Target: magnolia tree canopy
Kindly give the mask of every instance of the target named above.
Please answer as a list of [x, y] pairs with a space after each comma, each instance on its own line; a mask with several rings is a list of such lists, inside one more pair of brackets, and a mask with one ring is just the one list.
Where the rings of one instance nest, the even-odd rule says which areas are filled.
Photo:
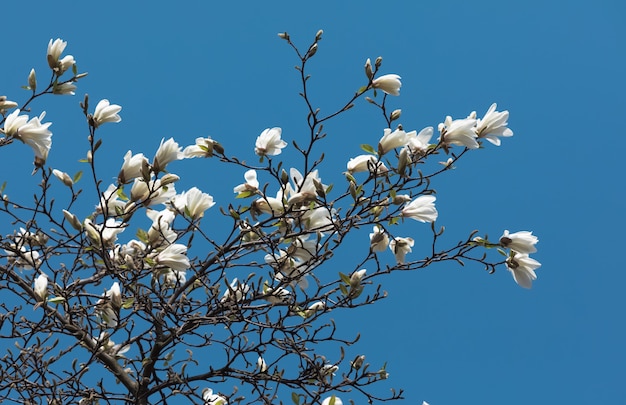
[[[306, 107], [307, 136], [295, 138], [278, 127], [263, 129], [258, 136], [250, 135], [239, 151], [224, 150], [219, 138], [200, 136], [188, 146], [173, 138], [162, 139], [154, 156], [121, 150], [118, 157], [102, 156], [99, 127], [121, 122], [122, 107], [105, 99], [93, 103], [86, 95], [80, 104], [85, 118], [87, 156], [82, 158], [85, 169], [74, 176], [46, 164], [52, 145], [51, 123], [33, 102], [49, 95], [73, 95], [86, 73], [78, 73], [74, 56], [64, 54], [67, 43], [60, 39], [50, 40], [47, 51], [48, 82], [41, 81], [33, 68], [28, 77], [29, 98], [18, 103], [19, 94], [0, 98], [1, 145], [5, 154], [25, 143], [35, 152], [33, 180], [41, 183], [36, 195], [13, 195], [10, 174], [2, 186], [0, 209], [3, 226], [0, 255], [0, 338], [0, 399], [8, 403], [87, 404], [125, 403], [138, 404], [190, 403], [215, 405], [260, 403], [331, 404], [377, 402], [403, 398], [401, 389], [382, 396], [375, 384], [390, 377], [384, 364], [368, 364], [366, 355], [357, 350], [358, 330], [334, 324], [333, 315], [377, 303], [382, 298], [385, 273], [421, 269], [440, 262], [471, 264], [493, 272], [505, 268], [519, 286], [530, 288], [540, 263], [530, 257], [538, 240], [530, 231], [506, 231], [495, 241], [474, 231], [450, 246], [440, 246], [444, 228], [435, 225], [438, 215], [435, 184], [466, 154], [499, 145], [514, 133], [507, 125], [509, 113], [492, 104], [482, 117], [473, 112], [463, 118], [446, 117], [442, 123], [419, 130], [405, 130], [400, 123], [401, 109], [387, 111], [387, 99], [400, 94], [401, 76], [382, 70], [382, 58], [365, 62], [362, 87], [342, 100], [342, 108], [323, 116], [310, 99], [307, 64], [315, 55], [323, 35], [320, 30], [305, 51], [295, 46], [286, 32], [278, 35], [296, 52], [301, 83], [300, 95]], [[339, 163], [324, 160], [325, 122], [341, 118], [361, 100], [358, 108], [375, 108], [384, 120], [382, 128], [372, 130], [361, 147], [364, 153]], [[233, 195], [212, 196], [212, 189], [177, 189], [180, 177], [169, 170], [172, 161], [210, 158], [228, 171], [241, 174], [241, 184], [232, 184]], [[329, 266], [352, 233], [362, 241], [348, 267]], [[121, 164], [117, 180], [110, 184], [99, 174], [99, 162], [118, 158]], [[432, 238], [416, 241], [407, 230], [424, 226]], [[299, 158], [290, 168], [280, 159], [287, 147]], [[412, 251], [417, 243], [426, 245], [428, 255], [417, 257]], [[254, 164], [242, 159], [256, 153]]]

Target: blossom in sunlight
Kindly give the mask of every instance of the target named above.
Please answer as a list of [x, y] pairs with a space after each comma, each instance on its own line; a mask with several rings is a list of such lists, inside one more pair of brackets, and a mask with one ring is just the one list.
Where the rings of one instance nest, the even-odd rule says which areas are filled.
[[405, 146], [409, 141], [410, 137], [414, 136], [414, 131], [408, 134], [400, 127], [392, 132], [390, 128], [385, 128], [383, 137], [379, 141], [378, 148], [378, 152], [380, 156], [381, 156], [393, 149]]
[[391, 250], [394, 254], [398, 264], [401, 264], [405, 263], [405, 258], [406, 254], [412, 252], [412, 248], [414, 245], [414, 240], [409, 237], [394, 237], [390, 242], [389, 246]]
[[272, 156], [279, 155], [282, 151], [283, 148], [287, 146], [287, 143], [283, 140], [281, 138], [282, 129], [278, 127], [272, 128], [267, 128], [257, 137], [255, 145], [255, 153], [260, 156]]
[[239, 282], [237, 278], [234, 278], [221, 299], [221, 302], [225, 302], [229, 301], [234, 302], [239, 302], [244, 299], [250, 288], [247, 284], [243, 284]]
[[[429, 143], [434, 133], [433, 127], [426, 127], [420, 131], [416, 136], [410, 136], [407, 144], [412, 154], [421, 154], [425, 153], [428, 149], [430, 145]], [[409, 134], [413, 134], [416, 132], [414, 131]]]
[[136, 178], [143, 177], [143, 174], [148, 172], [148, 161], [146, 157], [141, 153], [133, 155], [132, 151], [128, 150], [124, 157], [124, 162], [120, 171], [118, 175], [118, 182], [121, 184], [125, 184], [135, 179]]
[[72, 83], [74, 82], [65, 82], [67, 83], [62, 83], [54, 85], [53, 90], [53, 94], [60, 95], [74, 95], [76, 90], [77, 86]]
[[507, 121], [510, 113], [506, 110], [501, 112], [496, 111], [497, 104], [493, 103], [489, 108], [485, 115], [482, 119], [477, 120], [475, 131], [478, 138], [484, 138], [488, 141], [497, 146], [501, 145], [501, 141], [499, 137], [508, 137], [513, 136], [513, 131], [507, 127]]
[[343, 405], [343, 404], [342, 400], [334, 395], [330, 396], [332, 397], [328, 397], [323, 400], [321, 405]]
[[112, 218], [108, 218], [104, 224], [94, 224], [89, 217], [84, 222], [84, 228], [87, 235], [92, 242], [97, 246], [111, 246], [116, 242], [118, 234], [124, 231], [126, 225]]
[[192, 187], [192, 188], [177, 195], [171, 200], [172, 203], [177, 210], [188, 215], [193, 221], [203, 217], [205, 211], [215, 205], [213, 197], [208, 194], [201, 191], [196, 187]]
[[34, 292], [40, 300], [44, 301], [46, 299], [48, 292], [47, 293], [48, 282], [48, 276], [42, 273], [35, 279], [34, 286]]
[[174, 287], [182, 285], [186, 282], [186, 271], [181, 271], [169, 269], [164, 270], [166, 271], [161, 271], [158, 273], [161, 277], [161, 282], [163, 286], [168, 287]]
[[40, 257], [40, 253], [35, 250], [29, 250], [23, 245], [18, 248], [15, 244], [11, 244], [9, 250], [5, 249], [7, 256], [7, 260], [9, 265], [13, 265], [23, 270], [31, 270], [35, 268], [40, 266], [41, 262]]
[[277, 216], [283, 213], [285, 208], [283, 200], [284, 194], [282, 187], [277, 193], [275, 197], [264, 196], [258, 199], [252, 204], [252, 208], [260, 213], [265, 213]]
[[387, 173], [389, 170], [384, 164], [383, 162], [379, 162], [378, 158], [373, 155], [361, 155], [351, 158], [347, 164], [347, 168], [348, 172], [352, 174], [352, 173], [368, 171], [371, 173], [375, 173], [380, 174]]
[[259, 183], [257, 179], [257, 175], [256, 170], [252, 169], [246, 171], [244, 175], [246, 182], [237, 186], [233, 188], [233, 192], [239, 194], [247, 192], [251, 194], [258, 192]]
[[367, 269], [360, 269], [362, 270], [358, 270], [351, 274], [350, 279], [350, 286], [353, 287], [358, 287], [361, 283], [363, 278], [366, 274]]
[[323, 206], [308, 210], [302, 217], [304, 224], [305, 228], [309, 231], [330, 232], [335, 229], [335, 224], [333, 219], [335, 212]]
[[373, 233], [369, 233], [370, 243], [370, 247], [373, 252], [381, 252], [386, 250], [389, 244], [389, 237], [382, 227], [375, 225], [373, 228]]
[[433, 222], [437, 219], [438, 213], [434, 204], [436, 197], [431, 195], [422, 195], [409, 203], [402, 209], [401, 213], [404, 218], [410, 218], [422, 222]]
[[196, 139], [196, 144], [188, 146], [183, 150], [183, 154], [185, 158], [208, 157], [212, 157], [214, 152], [223, 154], [224, 150], [222, 146], [218, 142], [214, 140], [209, 137], [205, 138], [200, 137]]
[[186, 255], [187, 251], [187, 246], [180, 244], [172, 244], [168, 246], [157, 255], [155, 259], [157, 264], [166, 267], [170, 268], [174, 270], [181, 271], [186, 270], [190, 265], [189, 259]]
[[73, 181], [71, 177], [68, 174], [57, 169], [53, 169], [52, 174], [58, 179], [65, 185], [69, 187], [73, 186]]
[[263, 373], [267, 371], [268, 367], [267, 363], [266, 362], [263, 358], [264, 357], [259, 356], [257, 360], [257, 367], [259, 370], [259, 371]]
[[272, 304], [284, 303], [288, 302], [291, 294], [289, 291], [282, 287], [278, 287], [274, 288], [264, 285], [263, 295], [264, 294], [263, 298], [267, 301]]
[[160, 246], [164, 243], [170, 244], [175, 242], [178, 237], [178, 235], [171, 227], [176, 215], [175, 213], [167, 209], [160, 211], [150, 209], [146, 209], [146, 215], [153, 221], [148, 233], [148, 242], [154, 247]]
[[[273, 267], [276, 271], [274, 278], [280, 282], [286, 282], [293, 286], [297, 285], [303, 289], [308, 288], [308, 282], [306, 273], [310, 266], [298, 259], [288, 256], [287, 252], [283, 250], [280, 250], [271, 254], [266, 254], [264, 258], [265, 262]], [[278, 294], [279, 289], [277, 289], [274, 294]], [[283, 294], [282, 290], [279, 294]]]
[[537, 250], [534, 245], [538, 242], [538, 238], [528, 231], [521, 231], [510, 234], [508, 230], [505, 230], [499, 241], [501, 246], [515, 251], [520, 253], [524, 253], [528, 254], [536, 252]]
[[171, 201], [171, 199], [175, 197], [176, 191], [173, 184], [162, 185], [162, 179], [150, 180], [148, 184], [142, 179], [136, 178], [131, 189], [131, 200], [135, 202], [141, 201], [143, 205], [150, 206], [167, 203]]
[[[303, 314], [305, 318], [308, 318], [314, 315], [318, 312], [322, 312], [326, 309], [326, 304], [322, 301], [317, 301], [313, 303], [305, 310]], [[330, 374], [334, 375], [334, 371], [337, 369], [336, 366], [328, 365], [323, 367], [323, 369], [328, 371], [328, 374]], [[335, 369], [333, 370], [330, 368], [335, 367]]]
[[399, 96], [400, 92], [400, 89], [402, 85], [400, 76], [396, 74], [387, 74], [377, 78], [372, 81], [372, 85], [375, 89], [379, 89], [388, 94], [396, 96]]
[[15, 101], [8, 100], [6, 96], [0, 96], [0, 113], [1, 115], [5, 115], [7, 111], [7, 110], [18, 107], [18, 103], [14, 102]]
[[52, 123], [41, 123], [45, 116], [45, 111], [38, 117], [34, 117], [29, 120], [27, 115], [19, 115], [21, 110], [17, 109], [6, 117], [5, 123], [3, 131], [7, 137], [13, 137], [30, 146], [33, 150], [35, 154], [35, 165], [41, 167], [45, 162], [52, 144], [52, 133], [48, 128]]
[[227, 399], [223, 396], [218, 394], [214, 394], [212, 389], [210, 388], [205, 388], [202, 393], [202, 397], [205, 402], [205, 404], [203, 405], [228, 405], [228, 403]]
[[118, 309], [121, 308], [122, 304], [122, 297], [120, 287], [118, 282], [117, 281], [112, 284], [112, 285], [110, 289], [106, 291], [105, 295], [110, 301], [112, 303], [113, 307]]
[[93, 122], [96, 127], [104, 123], [111, 122], [116, 123], [121, 121], [121, 118], [118, 113], [121, 111], [122, 107], [118, 105], [114, 104], [110, 104], [109, 100], [105, 99], [101, 99], [97, 104], [93, 116]]
[[477, 136], [475, 130], [476, 120], [470, 118], [453, 120], [451, 116], [447, 116], [444, 122], [439, 124], [438, 128], [441, 138], [446, 145], [453, 145], [464, 146], [470, 149], [475, 149], [480, 146], [476, 140]]
[[312, 201], [315, 201], [318, 195], [318, 188], [325, 190], [326, 186], [321, 183], [321, 179], [318, 174], [318, 170], [314, 170], [307, 174], [306, 178], [303, 178], [302, 174], [295, 168], [290, 168], [290, 176], [294, 184], [293, 187], [289, 188], [290, 194], [288, 201], [288, 205], [298, 204], [302, 203], [307, 204]]
[[50, 67], [57, 75], [61, 75], [76, 63], [72, 55], [67, 55], [61, 59], [61, 55], [65, 49], [67, 42], [58, 38], [55, 40], [50, 39], [47, 50], [47, 61]]
[[179, 145], [173, 138], [169, 138], [166, 142], [164, 138], [163, 138], [153, 160], [153, 169], [155, 173], [158, 173], [165, 170], [166, 166], [171, 162], [177, 160], [183, 159], [184, 155], [182, 149]]
[[126, 206], [126, 202], [120, 199], [118, 193], [118, 187], [112, 183], [102, 194], [100, 202], [96, 207], [97, 213], [107, 212], [108, 215], [119, 215], [117, 214], [123, 212]]
[[516, 283], [524, 288], [532, 288], [532, 281], [536, 280], [535, 270], [541, 266], [539, 262], [529, 257], [529, 254], [512, 251], [508, 259], [507, 257], [506, 264], [507, 268], [511, 273]]

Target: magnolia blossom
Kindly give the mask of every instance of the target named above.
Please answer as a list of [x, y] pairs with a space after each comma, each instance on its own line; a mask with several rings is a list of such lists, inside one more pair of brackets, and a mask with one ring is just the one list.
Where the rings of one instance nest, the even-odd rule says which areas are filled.
[[323, 400], [321, 405], [343, 405], [343, 404], [342, 400], [334, 395], [330, 397], [328, 397]]
[[41, 301], [45, 300], [47, 296], [48, 276], [42, 273], [35, 279], [34, 286], [34, 292]]
[[67, 42], [58, 38], [55, 40], [50, 39], [47, 50], [47, 60], [50, 67], [57, 75], [61, 75], [76, 63], [72, 55], [67, 55], [60, 60], [60, 57], [64, 50], [67, 44]]
[[214, 151], [220, 153], [224, 154], [224, 149], [218, 142], [214, 140], [209, 137], [205, 138], [200, 137], [196, 139], [196, 144], [188, 146], [183, 150], [183, 154], [185, 158], [208, 157], [212, 157]]
[[388, 94], [396, 96], [399, 96], [400, 89], [402, 85], [400, 76], [396, 74], [387, 74], [377, 78], [372, 81], [372, 85], [375, 89], [379, 89]]
[[414, 245], [414, 240], [409, 237], [397, 237], [392, 239], [389, 245], [390, 249], [394, 253], [396, 260], [398, 264], [402, 264], [405, 262], [405, 258], [406, 254], [412, 252], [412, 248]]
[[277, 270], [274, 277], [278, 282], [287, 282], [293, 286], [297, 285], [304, 289], [308, 287], [308, 282], [306, 274], [311, 265], [289, 256], [286, 251], [280, 250], [274, 253], [265, 255], [264, 260]]
[[307, 174], [306, 179], [296, 168], [290, 168], [290, 176], [294, 184], [293, 187], [289, 187], [288, 190], [290, 195], [288, 201], [289, 205], [304, 203], [305, 204], [315, 200], [318, 195], [318, 187], [321, 187], [324, 191], [327, 187], [321, 183], [321, 179], [318, 174], [318, 170], [314, 170]]
[[257, 362], [257, 368], [263, 373], [267, 371], [268, 367], [268, 366], [264, 359], [260, 356], [259, 355]]
[[241, 284], [235, 277], [221, 299], [221, 302], [225, 302], [230, 301], [235, 302], [239, 302], [244, 299], [250, 288], [247, 284]]
[[529, 254], [537, 251], [534, 245], [538, 242], [538, 238], [528, 231], [521, 231], [510, 234], [508, 230], [505, 230], [499, 241], [501, 246], [505, 247], [517, 252]]
[[106, 213], [113, 216], [125, 211], [127, 203], [119, 198], [118, 189], [117, 185], [111, 184], [102, 194], [100, 202], [96, 207], [97, 214], [98, 213], [108, 212]]
[[401, 213], [403, 217], [407, 217], [422, 222], [433, 222], [437, 219], [438, 213], [434, 204], [436, 197], [429, 195], [422, 195], [409, 203], [402, 209]]
[[7, 137], [13, 137], [32, 147], [35, 154], [35, 165], [42, 166], [46, 161], [52, 142], [51, 138], [53, 134], [47, 129], [52, 123], [41, 123], [45, 116], [45, 111], [38, 117], [34, 117], [29, 120], [27, 115], [19, 115], [21, 110], [17, 109], [6, 117], [5, 123], [3, 131]]
[[351, 274], [350, 279], [350, 286], [354, 288], [354, 287], [358, 287], [361, 283], [363, 278], [366, 274], [367, 269], [360, 269], [362, 270], [358, 270]]
[[175, 142], [173, 138], [169, 138], [166, 142], [163, 138], [153, 160], [153, 168], [156, 173], [165, 170], [167, 164], [173, 161], [183, 159], [184, 155], [182, 149], [176, 141]]
[[241, 184], [233, 188], [233, 192], [241, 194], [245, 192], [254, 193], [258, 192], [259, 183], [257, 179], [257, 175], [256, 170], [252, 169], [245, 172], [244, 176], [246, 183]]
[[15, 244], [10, 245], [10, 250], [5, 249], [7, 256], [7, 260], [9, 265], [13, 265], [23, 270], [31, 270], [37, 267], [41, 264], [40, 255], [39, 251], [33, 250], [29, 250], [23, 245], [18, 248]]
[[536, 280], [535, 270], [541, 266], [539, 262], [529, 257], [528, 254], [512, 251], [510, 256], [506, 261], [507, 268], [511, 273], [516, 283], [524, 288], [532, 288], [532, 281]]
[[[432, 137], [434, 132], [433, 127], [426, 127], [419, 132], [416, 136], [409, 136], [409, 139], [407, 145], [410, 149], [411, 153], [415, 154], [418, 153], [422, 154], [426, 152], [430, 146], [429, 142]], [[408, 134], [409, 135], [413, 134], [416, 132], [414, 131]]]
[[[5, 115], [7, 111], [7, 110], [18, 107], [18, 103], [17, 103], [13, 101], [9, 100], [8, 101], [6, 96], [0, 96], [0, 113], [1, 115]], [[35, 71], [33, 70], [32, 69], [31, 73]]]
[[177, 194], [173, 184], [162, 185], [162, 179], [150, 180], [148, 184], [142, 179], [136, 178], [131, 189], [131, 200], [135, 202], [141, 201], [145, 206], [152, 206], [170, 202], [173, 197]]
[[77, 86], [72, 83], [74, 82], [65, 82], [67, 83], [62, 83], [54, 85], [53, 88], [53, 94], [60, 95], [75, 95], [75, 91], [77, 87]]
[[209, 388], [205, 388], [202, 393], [203, 400], [205, 401], [205, 405], [228, 405], [228, 403], [227, 399], [223, 396], [218, 394], [214, 394], [212, 389]]
[[124, 184], [130, 181], [143, 176], [143, 173], [147, 173], [148, 161], [146, 157], [141, 153], [133, 155], [131, 150], [128, 150], [124, 157], [124, 162], [122, 167], [118, 175], [118, 181], [120, 184]]
[[179, 211], [187, 214], [194, 220], [196, 220], [203, 217], [206, 210], [212, 207], [215, 203], [212, 196], [199, 190], [196, 186], [189, 190], [175, 196], [171, 201], [175, 208]]
[[[322, 301], [317, 301], [313, 303], [304, 311], [304, 318], [308, 318], [314, 315], [319, 311], [324, 311], [326, 307], [326, 304]], [[322, 367], [324, 370], [328, 370], [328, 374], [330, 374], [334, 375], [334, 371], [336, 371], [338, 367], [330, 365], [327, 365]], [[336, 367], [333, 371], [332, 367]]]
[[186, 271], [181, 271], [169, 269], [164, 270], [166, 271], [160, 271], [156, 274], [159, 274], [161, 278], [161, 282], [163, 286], [168, 287], [175, 287], [184, 284], [186, 281]]
[[126, 356], [122, 355], [130, 350], [130, 345], [117, 344], [109, 338], [109, 334], [106, 332], [101, 332], [99, 338], [92, 337], [92, 342], [97, 346], [99, 351], [104, 351], [118, 358], [122, 358]]
[[283, 148], [287, 146], [287, 143], [283, 140], [281, 138], [282, 129], [278, 127], [272, 128], [267, 128], [257, 137], [255, 145], [255, 153], [260, 156], [272, 156], [279, 155], [282, 151]]
[[276, 197], [272, 197], [264, 196], [256, 200], [253, 204], [253, 208], [257, 211], [263, 213], [271, 214], [277, 216], [283, 213], [285, 208], [283, 198], [284, 200], [284, 191], [282, 188], [277, 192]]
[[57, 169], [53, 169], [53, 172], [52, 170], [53, 175], [67, 186], [70, 187], [73, 185], [73, 181], [71, 177], [68, 174]]
[[118, 309], [121, 308], [122, 304], [122, 299], [121, 290], [118, 282], [117, 281], [112, 284], [112, 285], [110, 289], [106, 291], [105, 295], [110, 301], [113, 306], [113, 307]]
[[263, 294], [264, 294], [263, 298], [267, 301], [272, 304], [285, 303], [288, 301], [291, 294], [289, 291], [282, 287], [273, 288], [266, 285], [265, 284]]
[[92, 242], [97, 246], [111, 246], [116, 242], [118, 234], [124, 231], [126, 225], [112, 218], [108, 218], [104, 224], [94, 224], [89, 217], [84, 222], [84, 228], [87, 235]]
[[368, 171], [372, 173], [376, 173], [381, 174], [388, 172], [389, 170], [384, 164], [383, 162], [379, 162], [378, 158], [373, 155], [361, 155], [351, 158], [347, 164], [347, 168], [348, 172], [352, 174], [352, 173]]
[[380, 156], [384, 155], [389, 151], [396, 148], [405, 146], [408, 142], [411, 137], [415, 135], [415, 130], [408, 134], [400, 127], [392, 132], [389, 128], [384, 129], [384, 133], [383, 137], [379, 141], [378, 148], [378, 152]]
[[446, 145], [453, 145], [464, 146], [470, 149], [475, 149], [480, 146], [476, 140], [477, 136], [475, 130], [476, 120], [469, 118], [452, 120], [452, 116], [447, 116], [444, 122], [439, 124], [438, 129], [441, 135], [441, 138]]
[[312, 209], [308, 210], [302, 217], [305, 228], [309, 231], [329, 232], [335, 230], [335, 224], [333, 218], [335, 214], [334, 209], [330, 210], [326, 207], [322, 206]]
[[386, 250], [389, 244], [389, 238], [387, 234], [382, 227], [376, 225], [372, 228], [374, 232], [369, 234], [370, 242], [370, 247], [373, 252], [381, 252]]
[[488, 141], [497, 146], [501, 145], [501, 141], [499, 137], [508, 137], [513, 136], [513, 131], [507, 127], [507, 122], [509, 114], [507, 110], [500, 112], [495, 111], [497, 107], [497, 103], [493, 103], [489, 108], [487, 112], [483, 118], [478, 120], [475, 130], [476, 134], [479, 138], [484, 138]]
[[187, 246], [180, 244], [172, 244], [168, 246], [157, 255], [155, 259], [157, 264], [166, 267], [179, 271], [183, 271], [190, 267], [190, 263], [188, 258], [186, 255], [187, 250]]
[[105, 99], [101, 99], [96, 106], [93, 116], [94, 125], [97, 127], [104, 123], [111, 122], [116, 123], [121, 121], [121, 118], [118, 114], [122, 107], [118, 105], [114, 104], [110, 104], [109, 100]]

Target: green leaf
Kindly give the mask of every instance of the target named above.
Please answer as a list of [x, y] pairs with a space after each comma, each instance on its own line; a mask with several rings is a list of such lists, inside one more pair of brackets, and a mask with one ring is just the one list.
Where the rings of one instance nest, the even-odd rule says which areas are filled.
[[376, 151], [371, 145], [367, 144], [361, 144], [360, 146], [362, 150], [363, 150], [368, 153], [372, 154], [377, 155], [377, 153]]
[[73, 182], [76, 183], [82, 178], [83, 171], [79, 171], [74, 175], [73, 180]]
[[295, 405], [299, 405], [299, 401], [300, 397], [299, 396], [296, 392], [292, 392], [291, 396], [292, 400], [293, 401]]
[[240, 193], [235, 197], [239, 199], [242, 198], [247, 198], [251, 196], [255, 195], [255, 193], [251, 191], [247, 190]]
[[54, 304], [59, 304], [65, 301], [65, 298], [61, 297], [55, 297], [48, 299], [48, 302]]
[[342, 293], [344, 296], [348, 296], [349, 294], [348, 290], [345, 284], [340, 284], [340, 289]]
[[342, 281], [343, 281], [347, 284], [350, 284], [350, 277], [347, 275], [341, 272], [339, 272], [339, 275]]
[[134, 303], [135, 300], [134, 297], [130, 297], [132, 298], [129, 298], [123, 302], [121, 307], [124, 309], [128, 309], [132, 307]]
[[499, 248], [496, 250], [502, 255], [506, 257], [508, 257], [508, 255], [503, 249]]

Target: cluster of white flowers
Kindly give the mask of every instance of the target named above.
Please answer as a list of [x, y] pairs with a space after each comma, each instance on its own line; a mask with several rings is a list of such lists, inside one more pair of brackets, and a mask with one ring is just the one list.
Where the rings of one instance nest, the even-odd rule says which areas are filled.
[[507, 268], [511, 273], [517, 284], [525, 288], [531, 288], [533, 282], [537, 277], [534, 271], [542, 265], [539, 262], [529, 257], [529, 254], [537, 251], [534, 245], [538, 242], [538, 238], [528, 231], [522, 231], [511, 233], [507, 230], [505, 230], [499, 241], [502, 247], [510, 249], [509, 255], [506, 261]]

